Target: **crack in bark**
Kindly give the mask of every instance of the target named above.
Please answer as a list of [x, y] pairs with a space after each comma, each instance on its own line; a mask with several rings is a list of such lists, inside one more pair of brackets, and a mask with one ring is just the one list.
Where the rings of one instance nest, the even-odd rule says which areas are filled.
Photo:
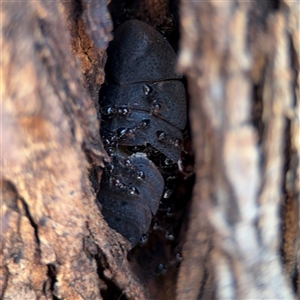
[[41, 252], [40, 247], [40, 243], [38, 231], [38, 226], [35, 222], [32, 217], [28, 206], [24, 198], [20, 197], [20, 199], [23, 205], [26, 215], [30, 223], [34, 230], [36, 242], [37, 242], [38, 246], [37, 251], [38, 249], [39, 253]]
[[[0, 297], [2, 300], [5, 294], [6, 289], [8, 284], [10, 274], [7, 266], [4, 266], [4, 270], [6, 270], [6, 274], [3, 286], [2, 287], [2, 292], [0, 296], [2, 297]], [[3, 272], [2, 275], [3, 277]]]

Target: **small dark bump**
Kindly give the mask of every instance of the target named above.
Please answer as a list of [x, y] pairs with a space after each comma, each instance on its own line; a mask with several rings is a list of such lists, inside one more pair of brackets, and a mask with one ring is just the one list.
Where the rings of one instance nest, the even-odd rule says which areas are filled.
[[164, 193], [163, 198], [166, 199], [170, 198], [171, 194], [172, 196], [173, 190], [169, 189], [166, 189]]
[[162, 107], [160, 103], [156, 102], [154, 102], [152, 108], [153, 106], [153, 112], [155, 113], [159, 113], [161, 111]]
[[110, 139], [107, 138], [103, 138], [103, 142], [104, 146], [106, 146], [110, 144]]
[[176, 260], [177, 262], [181, 262], [183, 258], [182, 257], [180, 253], [177, 253], [176, 256]]
[[101, 109], [101, 113], [105, 115], [109, 115], [108, 116], [113, 114], [113, 110], [112, 107], [109, 106]]
[[166, 158], [164, 162], [165, 165], [168, 166], [172, 165], [173, 163], [173, 161], [171, 159], [167, 158]]
[[174, 239], [175, 238], [173, 234], [168, 231], [167, 231], [165, 235], [166, 239], [170, 241], [173, 241]]
[[142, 120], [140, 124], [142, 125], [139, 125], [143, 128], [146, 128], [150, 123], [150, 119], [144, 119], [146, 120]]
[[142, 171], [137, 171], [136, 178], [140, 180], [145, 180], [145, 173]]
[[130, 159], [126, 158], [124, 161], [125, 166], [129, 167], [132, 166], [132, 163]]
[[146, 84], [144, 84], [143, 87], [143, 91], [145, 95], [149, 95], [152, 91], [152, 90], [151, 86], [150, 86]]
[[148, 234], [143, 234], [141, 238], [140, 239], [140, 244], [141, 246], [145, 245], [148, 240]]
[[111, 179], [113, 185], [116, 187], [120, 187], [120, 185], [122, 185], [120, 180], [118, 178], [114, 177]]
[[127, 108], [123, 108], [122, 111], [122, 115], [124, 116], [128, 116], [130, 114], [131, 110]]
[[111, 147], [107, 149], [107, 152], [110, 157], [114, 157], [116, 154], [116, 150], [113, 148]]
[[160, 274], [158, 275], [165, 273], [167, 269], [166, 268], [164, 264], [162, 263], [161, 263], [156, 267], [155, 272], [155, 273]]
[[139, 195], [139, 192], [137, 188], [133, 186], [129, 188], [129, 193], [132, 195]]
[[130, 128], [129, 127], [126, 131], [126, 136], [133, 136], [134, 132], [134, 130]]
[[17, 264], [20, 262], [21, 258], [21, 254], [20, 253], [16, 253], [12, 255], [13, 259], [13, 262]]
[[118, 136], [121, 137], [123, 136], [127, 133], [127, 129], [125, 128], [119, 128], [117, 131]]
[[39, 220], [41, 221], [39, 223], [41, 226], [45, 226], [47, 222], [47, 218], [43, 217]]
[[174, 146], [178, 147], [182, 147], [182, 140], [178, 139], [177, 138], [174, 142]]
[[108, 164], [107, 166], [107, 170], [111, 173], [114, 171], [115, 167], [113, 164]]
[[159, 141], [161, 141], [165, 139], [166, 139], [166, 133], [164, 131], [160, 130], [159, 130], [155, 132], [157, 133], [156, 134]]
[[173, 211], [172, 211], [171, 207], [168, 207], [167, 210], [167, 214], [166, 212], [167, 217], [173, 217], [174, 215]]
[[158, 223], [154, 223], [153, 228], [154, 231], [156, 231], [160, 228], [159, 227]]
[[152, 154], [154, 155], [158, 155], [160, 152], [158, 150], [154, 149], [153, 148]]

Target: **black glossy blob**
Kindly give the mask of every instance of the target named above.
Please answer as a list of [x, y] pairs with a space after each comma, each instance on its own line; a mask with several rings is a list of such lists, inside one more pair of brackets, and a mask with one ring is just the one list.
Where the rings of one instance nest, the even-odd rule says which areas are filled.
[[[176, 54], [165, 38], [153, 28], [145, 23], [136, 20], [132, 20], [124, 23], [115, 30], [115, 37], [108, 49], [108, 61], [106, 67], [108, 85], [105, 91], [105, 95], [100, 103], [102, 112], [101, 135], [106, 137], [111, 136], [120, 146], [140, 146], [149, 144], [175, 162], [179, 160], [182, 148], [182, 131], [186, 123], [186, 99], [184, 85], [178, 80], [182, 77], [175, 72]], [[147, 120], [149, 126], [141, 126], [142, 120]]]
[[[181, 76], [175, 72], [176, 55], [169, 43], [152, 27], [135, 19], [124, 23], [117, 28], [114, 33], [114, 39], [110, 44], [108, 50], [108, 60], [106, 66], [106, 78], [107, 86], [101, 91], [102, 97], [100, 104], [101, 120], [101, 135], [107, 152], [112, 160], [104, 171], [98, 198], [102, 205], [102, 213], [110, 227], [119, 232], [135, 246], [143, 235], [147, 233], [153, 216], [157, 211], [164, 189], [164, 179], [154, 163], [147, 158], [146, 154], [140, 153], [139, 151], [146, 152], [157, 165], [162, 166], [153, 156], [156, 151], [158, 156], [164, 156], [164, 160], [169, 160], [170, 164], [178, 162], [181, 154], [183, 137], [182, 132], [186, 124], [186, 96], [184, 86], [180, 80]], [[126, 153], [136, 152], [130, 156]]]
[[132, 246], [136, 245], [142, 235], [148, 231], [152, 219], [152, 215], [156, 214], [163, 191], [164, 187], [164, 181], [162, 176], [154, 164], [142, 153], [138, 153], [127, 157], [115, 156], [112, 161], [103, 174], [103, 178], [101, 182], [101, 192], [98, 196], [98, 200], [103, 205], [102, 213], [109, 225], [120, 233], [131, 242]]

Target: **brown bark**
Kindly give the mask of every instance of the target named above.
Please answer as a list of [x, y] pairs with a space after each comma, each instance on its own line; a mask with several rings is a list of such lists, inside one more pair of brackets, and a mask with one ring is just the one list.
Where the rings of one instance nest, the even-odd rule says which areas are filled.
[[[291, 299], [295, 297], [292, 287], [295, 283], [298, 264], [296, 254], [298, 250], [299, 202], [299, 85], [299, 52], [299, 11], [294, 4], [283, 1], [277, 6], [275, 1], [256, 3], [240, 1], [229, 3], [206, 1], [205, 3], [195, 2], [183, 2], [181, 7], [182, 29], [181, 51], [179, 59], [181, 70], [187, 73], [191, 95], [191, 108], [190, 112], [196, 156], [197, 180], [194, 193], [194, 217], [191, 221], [181, 269], [177, 286], [177, 299], [207, 299], [212, 299], [204, 294], [211, 292], [211, 287], [207, 282], [209, 276], [213, 276], [214, 290], [218, 299]], [[206, 236], [206, 244], [203, 238], [201, 222], [212, 228], [214, 234]], [[284, 265], [281, 256], [282, 224], [284, 228], [283, 251]], [[200, 248], [201, 244], [212, 245], [211, 254], [206, 257], [208, 246]], [[290, 187], [288, 195], [282, 194], [286, 184]], [[280, 209], [284, 205], [283, 220], [280, 220]], [[207, 264], [212, 266], [206, 272]]]
[[[127, 259], [129, 244], [123, 237], [108, 227], [97, 204], [94, 189], [98, 189], [102, 166], [107, 158], [99, 135], [98, 104], [98, 93], [105, 76], [106, 47], [111, 39], [112, 24], [105, 1], [72, 1], [52, 2], [42, 0], [23, 2], [3, 2], [1, 9], [2, 29], [1, 126], [1, 206], [0, 299], [119, 299], [202, 299], [294, 299], [300, 292], [299, 269], [300, 258], [299, 243], [300, 141], [299, 64], [300, 42], [298, 2], [281, 1], [255, 2], [182, 1], [180, 10], [181, 28], [179, 67], [187, 77], [190, 109], [189, 113], [195, 157], [196, 182], [194, 187], [187, 232], [182, 228], [183, 259], [178, 274], [175, 268], [163, 275], [143, 277], [132, 259], [130, 264]], [[150, 0], [135, 6], [133, 15], [166, 32], [173, 30], [172, 15], [164, 0]], [[119, 16], [118, 6], [111, 3], [112, 13]], [[172, 259], [169, 252], [166, 259]]]
[[[105, 275], [130, 297], [134, 299], [146, 298], [144, 289], [130, 270], [126, 257], [128, 242], [107, 227], [96, 204], [95, 197], [88, 176], [88, 163], [83, 149], [96, 167], [101, 167], [106, 156], [103, 150], [99, 134], [99, 123], [94, 103], [84, 88], [80, 66], [71, 51], [70, 37], [65, 19], [63, 6], [56, 1], [2, 3], [3, 36], [2, 47], [2, 126], [1, 185], [2, 189], [1, 248], [1, 299], [51, 299], [55, 296], [64, 299], [102, 299], [99, 289], [106, 289], [105, 284], [99, 277], [97, 271], [97, 258]], [[104, 60], [102, 65], [96, 78], [103, 72]]]

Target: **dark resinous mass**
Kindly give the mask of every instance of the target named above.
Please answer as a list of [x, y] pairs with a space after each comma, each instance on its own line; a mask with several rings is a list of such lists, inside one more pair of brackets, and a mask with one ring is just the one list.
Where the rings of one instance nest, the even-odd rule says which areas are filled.
[[176, 59], [176, 53], [164, 37], [152, 27], [138, 20], [131, 20], [125, 22], [115, 30], [114, 39], [110, 44], [108, 50], [108, 58], [106, 66], [106, 85], [102, 88], [100, 97], [101, 123], [101, 135], [107, 151], [112, 160], [105, 168], [98, 199], [102, 206], [102, 213], [109, 225], [130, 241], [133, 247], [137, 244], [144, 233], [148, 231], [153, 216], [157, 212], [165, 187], [164, 178], [161, 173], [162, 169], [171, 167], [177, 164], [181, 154], [183, 137], [182, 132], [186, 124], [186, 98], [184, 86], [180, 80], [182, 76], [175, 71]]

